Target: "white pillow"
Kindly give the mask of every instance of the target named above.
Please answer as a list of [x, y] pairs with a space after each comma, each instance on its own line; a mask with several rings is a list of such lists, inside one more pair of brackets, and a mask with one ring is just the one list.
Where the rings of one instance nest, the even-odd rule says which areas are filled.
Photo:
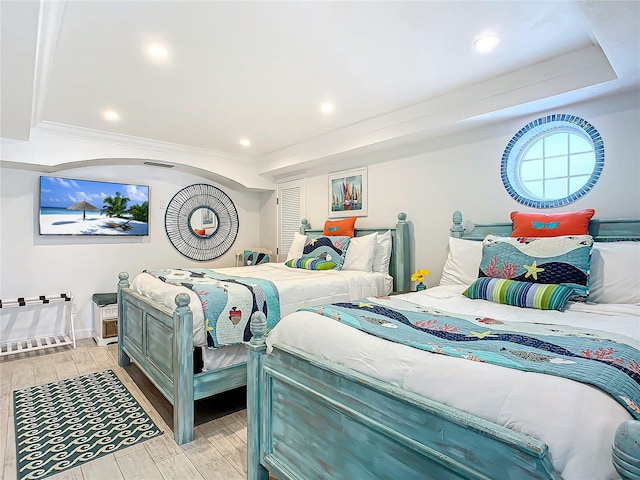
[[372, 234], [351, 238], [347, 250], [342, 270], [357, 270], [367, 272], [372, 272], [374, 257], [378, 236], [377, 231]]
[[391, 230], [387, 230], [384, 234], [378, 234], [374, 258], [372, 267], [372, 271], [387, 274], [389, 274], [389, 268], [392, 246]]
[[589, 290], [589, 301], [596, 303], [623, 304], [631, 304], [640, 305], [640, 242], [594, 242], [592, 251]]
[[293, 259], [301, 258], [303, 254], [303, 250], [308, 236], [295, 232], [294, 237], [290, 246], [287, 256], [286, 261]]
[[440, 282], [440, 285], [470, 285], [478, 278], [479, 268], [482, 258], [483, 241], [479, 241], [467, 240], [453, 237], [449, 237], [449, 251]]

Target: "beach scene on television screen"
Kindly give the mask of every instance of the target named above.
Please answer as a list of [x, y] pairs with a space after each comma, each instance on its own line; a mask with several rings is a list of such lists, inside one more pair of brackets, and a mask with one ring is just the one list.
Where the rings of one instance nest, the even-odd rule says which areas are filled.
[[40, 234], [47, 235], [119, 235], [132, 236], [149, 235], [149, 204], [149, 187], [147, 186], [42, 176], [40, 180], [40, 210], [39, 214]]

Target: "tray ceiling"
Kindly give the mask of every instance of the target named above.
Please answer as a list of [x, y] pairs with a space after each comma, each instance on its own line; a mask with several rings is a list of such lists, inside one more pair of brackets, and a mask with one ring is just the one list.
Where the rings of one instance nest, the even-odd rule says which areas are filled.
[[[332, 161], [363, 151], [391, 147], [451, 133], [472, 126], [638, 87], [640, 75], [640, 2], [509, 1], [350, 2], [86, 1], [42, 2], [2, 2], [2, 138], [28, 140], [34, 129], [71, 132], [77, 127], [86, 136], [108, 134], [185, 146], [253, 165], [263, 174], [276, 176], [307, 168], [321, 160]], [[478, 53], [473, 47], [474, 38], [487, 31], [499, 35], [500, 44], [490, 53]], [[168, 49], [165, 61], [152, 60], [144, 51], [151, 42], [159, 42]], [[120, 119], [110, 123], [101, 116], [107, 108], [118, 112]], [[321, 102], [331, 102], [335, 109], [328, 115], [318, 110]], [[250, 147], [239, 145], [242, 138], [250, 139]]]

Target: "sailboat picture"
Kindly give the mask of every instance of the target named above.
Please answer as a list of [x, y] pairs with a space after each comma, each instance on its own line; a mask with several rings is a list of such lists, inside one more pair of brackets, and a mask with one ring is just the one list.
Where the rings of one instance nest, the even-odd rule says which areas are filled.
[[366, 168], [358, 169], [329, 175], [329, 217], [337, 217], [362, 216], [367, 215], [366, 202]]

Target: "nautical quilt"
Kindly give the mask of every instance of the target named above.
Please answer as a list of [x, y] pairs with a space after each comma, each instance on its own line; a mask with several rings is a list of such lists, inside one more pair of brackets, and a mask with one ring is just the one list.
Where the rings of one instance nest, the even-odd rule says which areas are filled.
[[640, 419], [640, 350], [634, 346], [607, 337], [606, 332], [535, 323], [511, 322], [489, 318], [480, 318], [435, 310], [398, 299], [380, 297], [300, 309], [319, 314], [381, 338], [431, 352], [483, 363], [489, 363], [515, 369], [559, 376], [595, 386], [608, 393], [627, 409], [636, 419]]
[[264, 313], [267, 319], [267, 330], [273, 328], [280, 318], [280, 305], [278, 291], [273, 283], [263, 279], [226, 275], [204, 268], [194, 268], [190, 269], [171, 269], [147, 270], [147, 273], [167, 283], [184, 286], [196, 293], [201, 301], [203, 310], [208, 348], [216, 348], [229, 345], [236, 345], [251, 339], [249, 319], [256, 310]]

